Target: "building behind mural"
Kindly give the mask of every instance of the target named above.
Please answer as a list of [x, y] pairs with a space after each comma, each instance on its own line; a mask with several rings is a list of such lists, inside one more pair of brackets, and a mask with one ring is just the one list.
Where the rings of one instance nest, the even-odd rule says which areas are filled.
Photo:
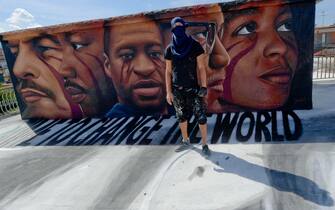
[[324, 55], [334, 55], [335, 43], [335, 25], [333, 25], [329, 26], [319, 27], [315, 28], [315, 38], [314, 40], [315, 52]]

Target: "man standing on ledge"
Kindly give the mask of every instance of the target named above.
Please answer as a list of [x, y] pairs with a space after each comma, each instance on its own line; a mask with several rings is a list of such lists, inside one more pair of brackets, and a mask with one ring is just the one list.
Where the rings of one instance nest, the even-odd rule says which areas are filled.
[[208, 156], [211, 154], [207, 144], [207, 120], [204, 99], [207, 93], [206, 74], [204, 63], [204, 50], [200, 44], [185, 33], [187, 24], [181, 17], [176, 17], [171, 20], [172, 41], [165, 50], [166, 68], [166, 87], [167, 95], [166, 99], [169, 104], [174, 106], [183, 138], [181, 147], [176, 151], [185, 149], [190, 147], [190, 143], [187, 128], [190, 117], [194, 114], [198, 122], [202, 138], [202, 151], [204, 155]]

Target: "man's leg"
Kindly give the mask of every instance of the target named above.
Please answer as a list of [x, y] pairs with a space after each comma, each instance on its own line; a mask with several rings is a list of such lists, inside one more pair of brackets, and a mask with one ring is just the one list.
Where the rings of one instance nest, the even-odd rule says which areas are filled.
[[205, 104], [202, 97], [196, 96], [194, 98], [194, 113], [197, 119], [199, 126], [201, 134], [202, 145], [206, 145], [207, 143], [207, 122], [206, 109]]
[[188, 129], [187, 131], [188, 127], [188, 122], [187, 120], [183, 122], [180, 122], [179, 125], [182, 135], [183, 139], [183, 141], [185, 141], [189, 139], [188, 133]]
[[186, 103], [185, 93], [181, 90], [176, 90], [174, 91], [173, 104], [176, 112], [176, 116], [179, 122], [179, 126], [182, 134], [183, 140], [183, 141], [187, 141], [189, 139], [188, 132], [187, 110]]
[[188, 121], [186, 120], [184, 121], [179, 123], [179, 125], [182, 135], [183, 138], [181, 143], [180, 147], [179, 147], [174, 151], [179, 152], [189, 149], [191, 146], [189, 139], [188, 133], [187, 131]]
[[199, 126], [201, 134], [202, 144], [202, 151], [204, 155], [208, 156], [210, 155], [210, 151], [207, 144], [207, 125], [206, 106], [205, 108], [206, 104], [204, 102], [202, 97], [196, 96], [195, 95], [194, 102], [194, 113], [196, 116]]
[[207, 145], [207, 123], [203, 124], [199, 124], [199, 125], [201, 136], [202, 145]]
[[200, 132], [201, 132], [202, 142], [202, 151], [204, 155], [208, 157], [211, 153], [207, 144], [207, 123], [203, 124], [199, 124]]

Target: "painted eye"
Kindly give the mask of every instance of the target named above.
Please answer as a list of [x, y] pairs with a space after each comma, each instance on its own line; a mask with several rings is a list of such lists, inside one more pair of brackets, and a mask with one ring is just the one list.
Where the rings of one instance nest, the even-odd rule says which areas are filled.
[[124, 61], [128, 61], [133, 59], [134, 58], [134, 54], [132, 53], [126, 53], [128, 54], [123, 54], [120, 56]]
[[249, 23], [248, 23], [237, 30], [236, 33], [238, 35], [247, 35], [255, 32], [256, 28], [257, 28], [257, 24], [255, 22], [251, 22]]
[[150, 52], [149, 55], [150, 57], [155, 58], [161, 58], [162, 53], [160, 52]]
[[47, 51], [52, 49], [52, 48], [45, 46], [40, 46], [42, 45], [38, 46], [37, 45], [37, 50], [41, 53], [43, 53]]
[[78, 50], [81, 48], [86, 46], [87, 45], [76, 43], [72, 43], [72, 45], [73, 49]]
[[292, 31], [292, 21], [287, 21], [283, 23], [277, 27], [277, 31], [284, 32]]

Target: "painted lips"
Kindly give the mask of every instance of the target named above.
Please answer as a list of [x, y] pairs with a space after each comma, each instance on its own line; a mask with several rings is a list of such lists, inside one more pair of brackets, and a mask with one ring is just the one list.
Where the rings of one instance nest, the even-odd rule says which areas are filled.
[[158, 83], [154, 81], [150, 80], [144, 80], [137, 82], [133, 87], [133, 92], [137, 95], [144, 97], [158, 97], [159, 94], [161, 90], [161, 85]]
[[68, 93], [70, 94], [71, 98], [74, 103], [79, 103], [83, 101], [86, 97], [87, 96], [86, 93], [85, 89], [84, 89], [78, 85], [74, 83], [70, 82], [70, 84], [65, 84], [65, 88]]
[[39, 101], [41, 98], [48, 97], [48, 95], [42, 91], [31, 88], [25, 88], [20, 90], [21, 94], [21, 95], [23, 99], [26, 103], [33, 103]]
[[260, 78], [264, 81], [270, 84], [278, 86], [284, 86], [289, 85], [289, 84], [291, 80], [291, 73], [286, 69], [275, 69], [273, 70], [267, 71], [267, 72], [260, 75], [259, 78]]
[[223, 80], [219, 79], [220, 80], [209, 81], [208, 86], [209, 89], [217, 92], [223, 92], [223, 84], [222, 86]]

